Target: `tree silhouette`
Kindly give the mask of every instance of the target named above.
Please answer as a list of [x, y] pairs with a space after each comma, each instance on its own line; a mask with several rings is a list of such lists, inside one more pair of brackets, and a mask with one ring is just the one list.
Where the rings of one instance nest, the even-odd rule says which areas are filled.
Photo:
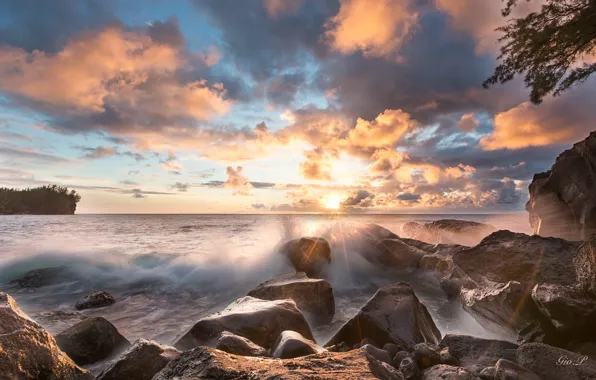
[[74, 189], [69, 192], [68, 188], [55, 185], [33, 188], [29, 188], [22, 190], [6, 188], [0, 188], [0, 214], [39, 214], [43, 215], [56, 214], [74, 214], [76, 210], [76, 205], [81, 199]]

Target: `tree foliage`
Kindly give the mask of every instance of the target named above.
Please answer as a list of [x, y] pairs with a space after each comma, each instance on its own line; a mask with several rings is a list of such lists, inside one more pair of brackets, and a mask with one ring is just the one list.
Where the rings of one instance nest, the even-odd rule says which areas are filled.
[[6, 188], [0, 188], [0, 214], [36, 214], [40, 215], [61, 214], [74, 214], [77, 204], [81, 198], [79, 194], [74, 190], [69, 191], [68, 188], [55, 185], [33, 188], [29, 188], [22, 190]]
[[[538, 105], [548, 93], [552, 93], [556, 96], [587, 79], [596, 69], [596, 25], [596, 0], [545, 0], [539, 12], [531, 13], [523, 17], [510, 19], [506, 25], [497, 29], [505, 34], [498, 40], [501, 44], [499, 59], [500, 63], [496, 68], [492, 76], [483, 83], [485, 88], [497, 83], [504, 83], [513, 79], [515, 75], [525, 73], [525, 85], [531, 89], [530, 100]], [[508, 17], [519, 0], [508, 0], [502, 12], [504, 17]]]

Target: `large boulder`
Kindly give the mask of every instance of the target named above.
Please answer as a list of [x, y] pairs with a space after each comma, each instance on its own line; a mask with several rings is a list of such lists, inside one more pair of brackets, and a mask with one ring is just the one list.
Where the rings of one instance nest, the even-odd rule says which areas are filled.
[[482, 223], [473, 221], [450, 219], [443, 219], [424, 224], [413, 222], [408, 222], [402, 226], [402, 235], [409, 238], [423, 241], [427, 243], [436, 244], [446, 243], [447, 244], [476, 245], [486, 236], [496, 231], [496, 227]]
[[[250, 380], [280, 379], [289, 380], [315, 379], [344, 380], [378, 380], [372, 372], [391, 371], [381, 365], [376, 359], [368, 359], [365, 350], [354, 350], [338, 353], [328, 352], [292, 359], [283, 360], [270, 358], [245, 357], [230, 354], [206, 347], [199, 347], [185, 352], [179, 358], [172, 361], [160, 372], [152, 380], [177, 380], [181, 379], [190, 380], [208, 379], [229, 380], [245, 379]], [[404, 380], [399, 374], [393, 373], [393, 379]]]
[[418, 268], [419, 263], [421, 259], [426, 253], [418, 248], [409, 245], [405, 243], [400, 239], [383, 239], [376, 244], [374, 254], [365, 255], [364, 257], [370, 262], [383, 267], [407, 271], [412, 271]]
[[584, 355], [578, 354], [562, 349], [539, 343], [529, 343], [519, 346], [517, 353], [517, 364], [522, 366], [538, 375], [543, 380], [581, 380], [596, 379], [596, 362]]
[[592, 234], [588, 240], [581, 245], [574, 258], [574, 264], [576, 269], [577, 279], [579, 287], [588, 292], [596, 295], [596, 234]]
[[215, 348], [233, 354], [245, 356], [268, 356], [268, 351], [246, 338], [234, 334], [227, 331], [224, 331], [219, 339]]
[[113, 361], [97, 376], [97, 380], [150, 380], [171, 361], [177, 358], [181, 353], [177, 350], [171, 347], [161, 345], [153, 341], [143, 339], [139, 339], [126, 351]]
[[441, 335], [426, 307], [420, 302], [409, 284], [401, 282], [396, 284], [380, 288], [355, 316], [346, 322], [325, 346], [331, 346], [343, 342], [349, 346], [357, 345], [365, 338], [371, 339], [380, 346], [390, 342], [402, 347], [413, 348], [416, 343], [427, 342], [437, 344], [441, 340]]
[[30, 319], [28, 315], [21, 311], [14, 299], [6, 293], [0, 293], [0, 379], [36, 379], [59, 380], [90, 380], [94, 378], [90, 373], [79, 367], [63, 352], [59, 349], [54, 338], [39, 325]]
[[102, 317], [95, 317], [86, 319], [56, 335], [56, 341], [59, 347], [76, 363], [81, 365], [91, 364], [98, 361], [118, 354], [124, 351], [130, 346], [130, 342], [120, 334], [114, 325]]
[[331, 249], [329, 244], [325, 239], [318, 237], [302, 237], [302, 238], [291, 240], [282, 245], [279, 251], [283, 255], [287, 257], [297, 272], [304, 272], [310, 277], [324, 277], [328, 266], [331, 261]]
[[447, 334], [440, 343], [440, 348], [449, 348], [449, 354], [458, 362], [460, 366], [465, 367], [477, 375], [485, 367], [495, 366], [498, 360], [502, 358], [512, 361], [516, 361], [516, 351], [518, 347], [516, 344], [505, 341], [484, 339], [470, 336]]
[[106, 291], [100, 290], [102, 291], [95, 291], [83, 297], [75, 303], [75, 309], [80, 310], [104, 307], [109, 306], [116, 302], [115, 298], [111, 294]]
[[248, 296], [266, 300], [277, 300], [292, 299], [300, 310], [316, 323], [329, 323], [332, 319], [335, 313], [335, 304], [332, 286], [326, 280], [308, 278], [305, 273], [299, 272], [280, 276], [268, 281], [262, 283], [248, 293]]
[[544, 236], [558, 237], [570, 240], [578, 240], [585, 239], [596, 230], [596, 161], [596, 133], [592, 132], [587, 138], [559, 155], [550, 171], [543, 173], [536, 174], [528, 189], [530, 197], [526, 207], [529, 212], [530, 223], [534, 228], [535, 233]]
[[314, 342], [305, 338], [300, 334], [294, 331], [286, 330], [281, 333], [276, 342], [271, 356], [275, 358], [288, 359], [320, 353], [326, 350]]
[[224, 331], [228, 331], [247, 338], [258, 345], [267, 349], [271, 348], [282, 331], [289, 330], [296, 331], [308, 339], [314, 340], [309, 324], [293, 300], [281, 300], [269, 301], [247, 296], [235, 301], [222, 311], [200, 319], [174, 343], [174, 347], [184, 351], [201, 345], [214, 346]]

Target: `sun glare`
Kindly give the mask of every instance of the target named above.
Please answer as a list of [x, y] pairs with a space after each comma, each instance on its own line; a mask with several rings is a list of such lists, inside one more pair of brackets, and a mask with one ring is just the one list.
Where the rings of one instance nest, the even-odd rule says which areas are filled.
[[324, 203], [323, 201], [324, 206], [328, 209], [335, 210], [339, 209], [344, 199], [340, 195], [336, 194], [328, 194], [324, 199]]

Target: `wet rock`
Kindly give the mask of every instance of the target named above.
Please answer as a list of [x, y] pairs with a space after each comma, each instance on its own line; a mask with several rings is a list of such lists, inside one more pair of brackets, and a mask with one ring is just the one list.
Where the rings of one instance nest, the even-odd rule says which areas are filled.
[[408, 245], [399, 239], [383, 239], [376, 244], [375, 247], [374, 254], [363, 256], [371, 263], [388, 268], [396, 269], [406, 271], [412, 271], [418, 268], [418, 265], [425, 252], [414, 247]]
[[331, 249], [329, 244], [325, 239], [317, 237], [302, 237], [302, 238], [289, 241], [280, 248], [280, 253], [287, 257], [297, 272], [305, 272], [307, 276], [315, 278], [324, 276], [328, 265], [331, 261]]
[[41, 325], [51, 334], [55, 335], [83, 320], [89, 317], [79, 312], [67, 312], [59, 310], [51, 311], [41, 312], [32, 316], [32, 319]]
[[52, 267], [35, 269], [27, 272], [19, 278], [12, 281], [8, 284], [12, 287], [32, 290], [43, 287], [79, 280], [81, 279], [76, 273], [66, 266], [60, 266], [56, 267]]
[[419, 266], [422, 269], [433, 271], [440, 274], [444, 273], [448, 270], [451, 263], [450, 258], [441, 255], [435, 254], [427, 254], [420, 259]]
[[388, 352], [382, 349], [380, 349], [376, 347], [369, 344], [367, 344], [361, 347], [370, 355], [379, 360], [383, 362], [391, 365], [392, 363], [392, 359]]
[[283, 275], [262, 283], [248, 293], [248, 296], [268, 300], [276, 300], [293, 299], [298, 308], [317, 324], [325, 324], [331, 321], [335, 313], [335, 304], [333, 292], [331, 285], [325, 280], [308, 278], [304, 272]]
[[150, 380], [171, 361], [180, 356], [181, 352], [169, 346], [163, 346], [153, 341], [143, 339], [139, 339], [126, 351], [113, 361], [97, 376], [97, 380]]
[[414, 359], [408, 356], [402, 359], [399, 365], [399, 369], [403, 374], [406, 379], [411, 380], [420, 379], [420, 369]]
[[120, 334], [114, 325], [102, 317], [95, 317], [86, 319], [56, 335], [56, 341], [59, 347], [76, 363], [82, 365], [90, 364], [98, 361], [118, 354], [125, 350], [130, 346], [130, 342]]
[[300, 380], [310, 378], [337, 380], [377, 380], [371, 369], [378, 371], [385, 368], [367, 358], [365, 350], [353, 350], [343, 353], [326, 352], [293, 359], [256, 358], [233, 355], [206, 347], [199, 347], [185, 352], [179, 358], [172, 361], [160, 372], [152, 380], [207, 379], [229, 380], [246, 379], [271, 379]]
[[395, 368], [399, 368], [400, 364], [403, 359], [407, 357], [411, 357], [411, 355], [406, 351], [398, 351], [394, 356], [392, 359], [392, 364]]
[[380, 361], [368, 354], [366, 356], [369, 362], [369, 368], [372, 374], [377, 378], [383, 380], [405, 380], [403, 373], [392, 366], [384, 362]]
[[492, 367], [487, 367], [482, 370], [478, 375], [478, 377], [482, 380], [492, 380], [499, 379], [495, 376], [497, 376], [496, 367], [494, 366], [490, 366]]
[[432, 367], [424, 371], [422, 379], [425, 380], [476, 380], [479, 378], [474, 375], [467, 369], [462, 367], [458, 367], [441, 364]]
[[445, 243], [450, 244], [475, 245], [488, 235], [496, 231], [494, 226], [489, 225], [473, 221], [450, 219], [443, 219], [424, 224], [420, 224], [415, 222], [407, 222], [402, 228], [402, 234], [406, 237], [423, 241], [428, 243], [435, 244]]
[[516, 344], [505, 341], [484, 339], [463, 335], [457, 335], [447, 334], [440, 343], [441, 348], [448, 348], [451, 356], [457, 360], [460, 366], [468, 368], [474, 373], [479, 373], [484, 367], [494, 366], [499, 359], [503, 358], [512, 361], [516, 361], [516, 351], [518, 347]]
[[431, 345], [427, 343], [419, 343], [414, 346], [413, 357], [417, 364], [420, 369], [425, 369], [435, 365], [440, 364], [440, 359], [439, 346]]
[[227, 331], [224, 331], [218, 341], [215, 349], [217, 349], [233, 354], [245, 356], [268, 356], [267, 350], [260, 346], [259, 346], [248, 339], [234, 334]]
[[387, 343], [393, 343], [402, 347], [413, 348], [415, 344], [423, 342], [438, 343], [441, 335], [427, 309], [418, 299], [410, 285], [404, 282], [380, 288], [355, 316], [344, 324], [325, 346], [330, 346], [344, 341], [349, 346], [359, 343], [362, 338], [372, 339], [381, 346]]
[[284, 359], [288, 359], [320, 353], [325, 350], [312, 341], [305, 338], [300, 334], [294, 331], [286, 330], [281, 333], [274, 345], [274, 349], [272, 355], [272, 357]]
[[174, 347], [184, 351], [202, 345], [213, 346], [224, 330], [247, 338], [256, 344], [266, 349], [270, 349], [282, 331], [289, 330], [296, 331], [307, 339], [314, 340], [310, 327], [304, 316], [296, 306], [295, 302], [291, 300], [283, 300], [269, 301], [246, 296], [235, 301], [222, 311], [200, 319], [175, 342]]
[[392, 359], [395, 355], [395, 354], [401, 350], [401, 347], [395, 344], [391, 343], [386, 343], [388, 344], [383, 345], [382, 349], [386, 351]]
[[526, 206], [530, 214], [530, 222], [537, 234], [544, 236], [552, 236], [572, 240], [579, 240], [587, 238], [591, 233], [596, 232], [596, 202], [594, 169], [596, 165], [596, 133], [592, 132], [585, 140], [577, 143], [570, 149], [565, 151], [558, 156], [550, 171], [543, 173], [536, 174], [529, 188], [530, 198]]
[[75, 305], [75, 309], [80, 310], [110, 306], [116, 302], [115, 298], [110, 294], [106, 291], [100, 290], [102, 291], [95, 291], [77, 301]]
[[375, 263], [374, 258], [379, 255], [374, 246], [380, 241], [386, 239], [399, 239], [399, 236], [383, 227], [373, 224], [351, 223], [336, 223], [325, 236], [330, 242], [334, 249], [341, 253], [345, 251], [359, 254], [370, 262]]
[[7, 379], [81, 380], [92, 380], [93, 376], [88, 372], [78, 366], [59, 349], [53, 337], [44, 330], [41, 326], [30, 319], [27, 314], [21, 311], [14, 299], [6, 293], [0, 293], [0, 378]]
[[517, 364], [518, 364], [533, 372], [543, 380], [579, 380], [596, 379], [596, 362], [583, 355], [578, 354], [562, 349], [539, 343], [529, 343], [519, 346], [517, 353]]
[[592, 234], [588, 240], [581, 245], [574, 258], [574, 264], [576, 269], [578, 286], [583, 290], [596, 295], [596, 234]]
[[440, 364], [445, 364], [455, 366], [459, 366], [460, 364], [458, 360], [454, 357], [452, 356], [448, 347], [446, 347], [440, 350]]
[[494, 375], [493, 379], [506, 380], [542, 380], [539, 376], [525, 368], [520, 366], [515, 363], [505, 359], [500, 359], [497, 363], [494, 370]]

